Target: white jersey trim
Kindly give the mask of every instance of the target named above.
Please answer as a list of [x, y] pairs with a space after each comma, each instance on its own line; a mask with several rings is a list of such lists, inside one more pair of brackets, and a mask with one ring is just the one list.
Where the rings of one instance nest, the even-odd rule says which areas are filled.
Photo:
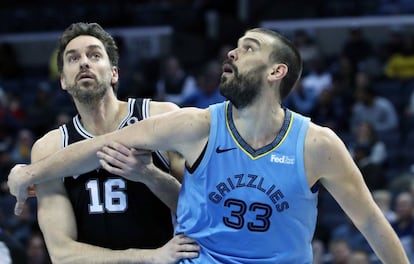
[[[150, 110], [149, 108], [151, 99], [143, 99], [142, 108], [142, 112], [143, 120], [149, 118], [150, 116]], [[156, 154], [160, 159], [164, 165], [165, 166], [168, 168], [170, 168], [170, 164], [169, 160], [167, 156], [164, 152], [159, 151], [155, 151]]]

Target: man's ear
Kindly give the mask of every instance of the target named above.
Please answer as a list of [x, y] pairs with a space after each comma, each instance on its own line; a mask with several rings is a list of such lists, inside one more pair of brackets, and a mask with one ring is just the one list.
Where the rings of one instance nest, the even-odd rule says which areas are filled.
[[118, 82], [119, 76], [119, 71], [117, 67], [113, 66], [112, 69], [112, 74], [111, 83], [112, 85]]
[[281, 80], [281, 79], [285, 77], [288, 71], [288, 68], [286, 64], [273, 64], [271, 68], [270, 73], [268, 76], [268, 80], [271, 81]]
[[61, 88], [62, 90], [66, 90], [67, 89], [63, 75], [64, 74], [60, 74], [60, 80]]

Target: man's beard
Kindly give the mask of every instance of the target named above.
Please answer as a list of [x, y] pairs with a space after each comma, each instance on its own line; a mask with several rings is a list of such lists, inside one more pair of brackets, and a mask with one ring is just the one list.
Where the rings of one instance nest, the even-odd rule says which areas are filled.
[[232, 65], [233, 70], [233, 79], [229, 80], [226, 76], [222, 76], [221, 80], [220, 89], [220, 93], [225, 97], [238, 109], [242, 109], [252, 104], [257, 97], [261, 90], [262, 86], [262, 80], [263, 72], [266, 68], [266, 65], [261, 65], [252, 70], [245, 74], [240, 75], [237, 68], [233, 66], [233, 63], [228, 63]]
[[[75, 84], [71, 86], [68, 86], [67, 89], [68, 93], [75, 99], [81, 103], [86, 104], [91, 104], [96, 102], [102, 99], [107, 91], [107, 87], [104, 83], [100, 82], [97, 82], [94, 88], [89, 87], [85, 89], [86, 88], [81, 88], [79, 84]], [[89, 83], [87, 86], [92, 86], [94, 85]]]

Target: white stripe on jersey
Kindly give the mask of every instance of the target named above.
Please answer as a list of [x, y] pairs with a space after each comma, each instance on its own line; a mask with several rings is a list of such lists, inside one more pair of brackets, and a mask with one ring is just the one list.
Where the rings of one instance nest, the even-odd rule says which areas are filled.
[[63, 148], [67, 146], [68, 144], [68, 133], [66, 124], [65, 124], [61, 126], [60, 125], [59, 129], [61, 132], [61, 148]]
[[[142, 113], [143, 119], [146, 119], [150, 117], [150, 114], [149, 107], [151, 99], [144, 99], [142, 105]], [[163, 165], [167, 167], [168, 168], [170, 168], [170, 163], [167, 156], [162, 152], [160, 151], [155, 151], [156, 154], [159, 158], [161, 162], [162, 160]]]

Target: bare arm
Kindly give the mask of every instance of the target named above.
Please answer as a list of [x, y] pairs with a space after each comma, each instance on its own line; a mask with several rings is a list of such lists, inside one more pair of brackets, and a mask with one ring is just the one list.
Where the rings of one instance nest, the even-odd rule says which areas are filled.
[[190, 166], [194, 163], [207, 141], [209, 129], [209, 111], [204, 109], [186, 108], [160, 115], [147, 119], [114, 132], [86, 140], [81, 141], [73, 144], [40, 161], [27, 166], [17, 165], [10, 171], [8, 183], [11, 192], [17, 199], [17, 207], [21, 206], [24, 202], [27, 195], [27, 186], [38, 183], [71, 175], [80, 174], [94, 169], [99, 166], [99, 161], [96, 153], [109, 142], [118, 142], [130, 148], [157, 150], [174, 151], [182, 154], [186, 161]]
[[[62, 179], [58, 179], [36, 185], [36, 190], [38, 202], [38, 222], [44, 236], [48, 250], [52, 259], [53, 263], [89, 263], [93, 260], [94, 263], [174, 263], [180, 259], [186, 257], [192, 257], [197, 256], [197, 252], [198, 246], [192, 243], [195, 241], [181, 235], [175, 237], [162, 248], [151, 250], [136, 249], [114, 250], [77, 242], [77, 228], [72, 206], [67, 196]], [[50, 154], [58, 150], [60, 136], [58, 131], [53, 131], [40, 140], [34, 145], [32, 153], [32, 161], [35, 162]]]
[[305, 163], [308, 176], [309, 184], [313, 185], [318, 179], [334, 198], [367, 240], [379, 258], [385, 263], [409, 263], [404, 251], [398, 238], [394, 231], [373, 199], [370, 192], [365, 183], [361, 174], [343, 143], [330, 129], [317, 126], [311, 125], [308, 132], [305, 147]]

